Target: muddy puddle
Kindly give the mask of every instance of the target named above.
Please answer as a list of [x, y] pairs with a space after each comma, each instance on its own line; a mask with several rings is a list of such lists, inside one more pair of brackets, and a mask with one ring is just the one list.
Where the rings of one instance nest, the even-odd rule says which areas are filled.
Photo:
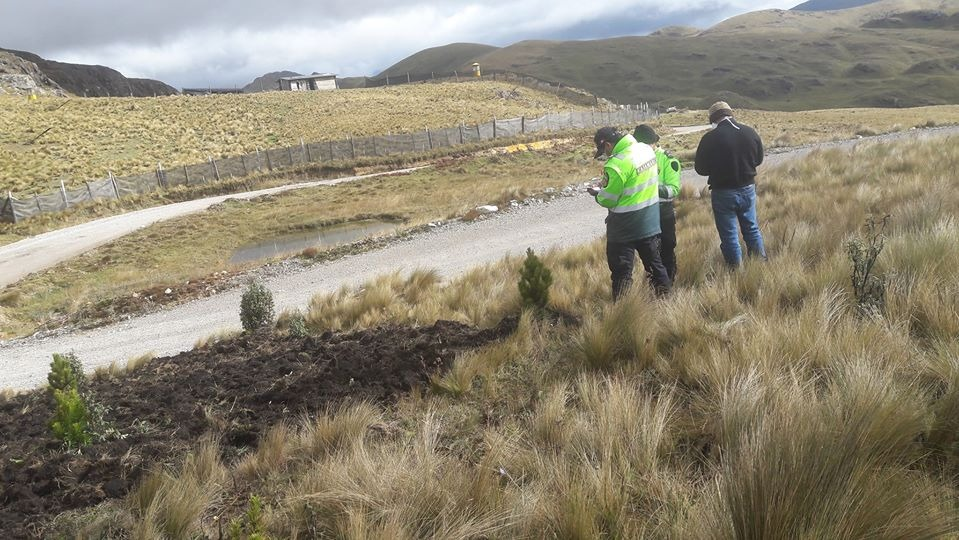
[[370, 237], [392, 233], [400, 226], [400, 222], [394, 222], [374, 220], [363, 220], [334, 225], [313, 230], [288, 234], [283, 235], [242, 246], [236, 250], [229, 261], [236, 264], [285, 256], [293, 255], [311, 247], [322, 250], [364, 239]]

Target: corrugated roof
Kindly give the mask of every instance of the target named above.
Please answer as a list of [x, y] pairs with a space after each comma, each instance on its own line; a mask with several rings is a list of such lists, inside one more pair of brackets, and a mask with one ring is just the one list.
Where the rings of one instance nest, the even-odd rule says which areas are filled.
[[301, 80], [322, 79], [335, 78], [337, 74], [327, 73], [317, 74], [301, 76], [289, 77], [282, 77], [278, 80], [290, 81]]

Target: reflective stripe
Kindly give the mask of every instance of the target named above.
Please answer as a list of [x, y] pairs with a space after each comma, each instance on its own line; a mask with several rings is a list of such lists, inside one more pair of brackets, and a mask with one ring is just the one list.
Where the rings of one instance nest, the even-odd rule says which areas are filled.
[[617, 201], [620, 197], [603, 189], [596, 196], [608, 200], [613, 201]]
[[655, 158], [635, 168], [637, 173], [641, 173], [657, 165], [657, 161]]
[[617, 207], [610, 209], [610, 212], [615, 213], [627, 213], [639, 210], [658, 204], [660, 201], [657, 195], [650, 199], [634, 205], [627, 206]]
[[623, 192], [623, 196], [626, 197], [639, 193], [652, 186], [653, 185], [658, 183], [658, 178], [655, 177], [638, 186], [631, 188], [625, 189]]

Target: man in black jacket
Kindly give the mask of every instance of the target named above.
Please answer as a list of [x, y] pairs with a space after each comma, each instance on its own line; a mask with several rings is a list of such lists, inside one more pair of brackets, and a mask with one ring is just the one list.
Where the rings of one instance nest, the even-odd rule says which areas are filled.
[[695, 169], [698, 174], [708, 177], [715, 223], [721, 240], [720, 248], [726, 263], [732, 267], [738, 267], [742, 258], [737, 222], [747, 247], [748, 255], [766, 259], [766, 253], [757, 218], [755, 184], [756, 168], [762, 163], [764, 151], [761, 139], [754, 129], [734, 120], [732, 110], [728, 104], [720, 101], [709, 107], [709, 120], [716, 127], [702, 137], [695, 156]]

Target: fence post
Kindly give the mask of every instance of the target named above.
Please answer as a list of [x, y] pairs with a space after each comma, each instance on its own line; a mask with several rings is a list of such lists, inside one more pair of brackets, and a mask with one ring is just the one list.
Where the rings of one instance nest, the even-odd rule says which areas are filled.
[[209, 156], [210, 162], [212, 165], [214, 172], [215, 179], [216, 181], [220, 181], [220, 176], [217, 165], [215, 159], [211, 156]]
[[372, 140], [373, 154], [375, 156], [377, 156], [376, 139], [375, 135], [369, 138]]
[[39, 198], [37, 194], [34, 195], [34, 196], [36, 207], [37, 205], [38, 212], [43, 212], [43, 211]]
[[454, 70], [454, 77], [456, 81], [457, 83], [458, 81], [458, 74], [456, 70]]
[[460, 144], [464, 144], [464, 135], [463, 130], [464, 132], [464, 126], [462, 122], [459, 127], [459, 134]]
[[309, 145], [305, 145], [302, 136], [300, 139], [301, 146], [306, 157], [308, 163], [310, 163], [314, 160], [312, 160], [311, 151]]
[[334, 151], [333, 141], [332, 138], [329, 142], [329, 150], [330, 160], [331, 162], [335, 160]]
[[428, 128], [426, 128], [426, 133], [430, 150], [433, 150], [433, 143], [432, 139], [431, 130]]
[[65, 208], [69, 208], [69, 202], [66, 194], [64, 182], [61, 178], [60, 180], [60, 187], [62, 198], [64, 202]]
[[355, 160], [356, 158], [356, 152], [354, 140], [352, 135], [349, 135], [349, 139], [351, 150], [351, 158]]
[[89, 199], [89, 200], [93, 201], [95, 199], [94, 198], [91, 187], [90, 188], [90, 183], [87, 181], [88, 182], [84, 182], [87, 188]]
[[[497, 128], [496, 119], [494, 116], [492, 122], [493, 135], [493, 139], [497, 139]], [[494, 76], [495, 78], [495, 74], [494, 72]]]
[[411, 150], [411, 152], [415, 153], [416, 151], [416, 141], [415, 136], [413, 132], [410, 132]]
[[411, 82], [410, 74], [411, 73], [407, 72], [407, 83], [410, 84]]
[[158, 189], [162, 189], [163, 188], [162, 179], [162, 163], [158, 162], [156, 173]]
[[525, 116], [524, 114], [521, 118], [521, 133], [524, 134], [526, 133], [525, 122]]
[[244, 177], [248, 175], [249, 173], [247, 167], [245, 163], [245, 158], [243, 154], [241, 154], [240, 157], [243, 174]]
[[185, 185], [188, 186], [190, 185], [190, 180], [188, 170], [185, 164], [182, 168], [183, 168], [183, 172], [185, 177]]
[[265, 149], [264, 152], [265, 153], [268, 167], [268, 169], [271, 173], [273, 169], [272, 163], [269, 152], [269, 149]]
[[114, 190], [115, 195], [117, 200], [120, 200], [121, 198], [116, 181], [115, 177], [111, 171], [108, 171], [108, 174], [112, 183]]
[[17, 222], [17, 216], [16, 209], [12, 203], [12, 192], [8, 190], [7, 201], [7, 206], [9, 206], [12, 219], [12, 221], [15, 225]]

